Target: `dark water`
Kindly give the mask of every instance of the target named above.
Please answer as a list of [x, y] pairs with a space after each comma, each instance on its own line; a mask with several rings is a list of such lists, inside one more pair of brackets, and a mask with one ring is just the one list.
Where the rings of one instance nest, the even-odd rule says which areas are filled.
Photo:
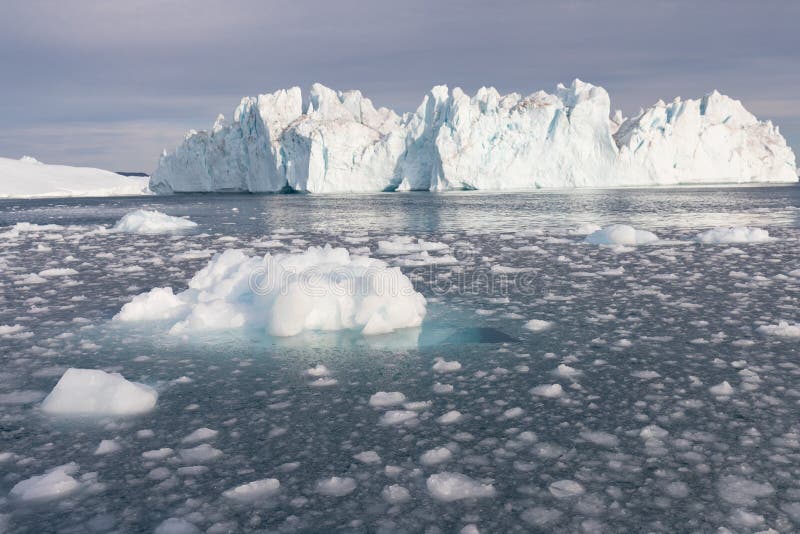
[[[156, 198], [0, 201], [0, 227], [22, 222], [63, 226], [5, 235], [0, 243], [0, 325], [21, 325], [22, 330], [0, 336], [0, 528], [13, 532], [148, 532], [171, 516], [212, 532], [245, 531], [454, 532], [473, 524], [482, 532], [579, 531], [641, 532], [797, 530], [800, 519], [800, 365], [797, 338], [762, 335], [758, 326], [800, 322], [799, 236], [800, 187], [752, 187], [558, 192], [526, 194], [393, 194], [348, 196], [183, 196]], [[109, 321], [133, 295], [167, 284], [180, 291], [212, 252], [239, 247], [253, 254], [285, 252], [322, 244], [376, 250], [378, 241], [404, 234], [447, 244], [458, 264], [402, 268], [430, 302], [424, 327], [377, 339], [348, 334], [266, 340], [236, 331], [184, 340], [147, 326], [123, 328]], [[160, 396], [155, 411], [131, 419], [69, 420], [42, 415], [37, 406], [67, 367], [101, 368], [156, 387]], [[94, 225], [110, 226], [126, 213], [143, 207], [197, 221], [198, 231], [184, 236], [93, 233]], [[22, 502], [8, 495], [14, 484], [68, 462], [76, 462], [80, 490], [48, 503]], [[586, 245], [573, 229], [586, 224], [624, 223], [659, 234], [655, 245], [616, 248]], [[495, 489], [492, 497], [445, 502], [433, 498], [426, 481], [437, 472], [460, 473]], [[707, 227], [760, 226], [776, 239], [767, 243], [700, 245], [692, 238]], [[377, 391], [402, 391], [418, 415], [407, 425], [386, 426], [368, 400]], [[209, 443], [222, 455], [196, 464], [180, 459], [181, 439], [202, 426], [219, 432]], [[279, 493], [254, 503], [235, 503], [221, 493], [240, 484], [264, 478], [280, 479]], [[317, 481], [333, 476], [353, 478], [355, 490], [339, 498], [318, 493]], [[329, 367], [336, 385], [312, 388], [303, 371], [318, 364]], [[77, 274], [27, 284], [29, 275], [53, 268], [74, 268]], [[381, 495], [384, 487], [396, 484], [408, 490], [409, 501], [392, 504]], [[420, 457], [438, 446], [450, 450], [449, 460], [431, 466]], [[115, 439], [122, 449], [109, 455], [93, 454], [102, 439]], [[434, 371], [435, 358], [461, 362], [459, 371]], [[537, 396], [533, 387], [561, 384], [561, 396]], [[145, 459], [141, 453], [167, 447], [175, 451], [160, 460]], [[539, 333], [524, 327], [530, 318], [553, 324]], [[710, 388], [727, 380], [734, 393], [718, 396]], [[381, 461], [366, 464], [353, 456], [373, 450]], [[438, 418], [456, 409], [463, 417], [448, 425]], [[574, 495], [557, 491], [568, 479]], [[394, 265], [403, 257], [382, 257]]]

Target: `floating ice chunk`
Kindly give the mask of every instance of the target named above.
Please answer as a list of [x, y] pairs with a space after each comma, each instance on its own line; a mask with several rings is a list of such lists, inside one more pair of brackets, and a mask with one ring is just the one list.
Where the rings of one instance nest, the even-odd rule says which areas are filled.
[[537, 386], [531, 389], [531, 393], [534, 395], [547, 398], [555, 398], [559, 397], [563, 395], [563, 387], [559, 384], [546, 384], [544, 385]]
[[453, 392], [454, 388], [451, 384], [444, 384], [436, 382], [432, 388], [434, 393], [439, 394], [447, 394]]
[[566, 378], [573, 378], [581, 374], [581, 371], [570, 366], [565, 364], [559, 364], [554, 372], [558, 376]]
[[642, 439], [646, 440], [655, 439], [662, 439], [666, 437], [669, 433], [668, 431], [656, 425], [650, 425], [641, 429], [639, 435]]
[[386, 255], [402, 255], [425, 252], [449, 250], [449, 246], [444, 243], [423, 241], [422, 239], [417, 239], [407, 236], [394, 236], [394, 239], [379, 241], [376, 253]]
[[495, 496], [495, 488], [490, 484], [483, 484], [463, 474], [451, 472], [442, 472], [429, 476], [426, 482], [427, 489], [435, 499], [445, 502], [451, 502], [464, 499], [481, 498], [489, 498]]
[[129, 381], [117, 373], [108, 373], [98, 370], [69, 368], [64, 374], [51, 392], [42, 403], [42, 410], [47, 413], [57, 415], [134, 415], [150, 411], [155, 407], [158, 395], [154, 389], [148, 386]]
[[373, 407], [383, 407], [403, 404], [407, 398], [402, 392], [387, 392], [379, 391], [371, 396], [369, 400], [369, 405]]
[[188, 444], [211, 440], [217, 437], [218, 431], [203, 427], [194, 431], [182, 439], [182, 443]]
[[610, 225], [603, 228], [592, 233], [585, 238], [586, 243], [598, 245], [640, 245], [654, 242], [658, 240], [658, 236], [651, 232], [637, 229], [627, 225]]
[[585, 491], [584, 487], [579, 483], [573, 480], [565, 479], [551, 483], [548, 488], [549, 492], [555, 497], [560, 499], [565, 498], [575, 497], [583, 494]]
[[757, 332], [764, 335], [771, 336], [795, 339], [800, 338], [800, 324], [791, 324], [785, 321], [781, 321], [776, 325], [763, 325], [757, 328]]
[[695, 238], [696, 241], [706, 244], [727, 243], [759, 243], [773, 240], [769, 235], [768, 231], [758, 228], [752, 227], [717, 227], [698, 234]]
[[558, 520], [563, 514], [561, 511], [555, 509], [542, 507], [537, 506], [524, 511], [520, 516], [523, 521], [534, 526], [539, 527], [552, 523]]
[[172, 319], [185, 314], [187, 310], [187, 303], [178, 296], [174, 295], [171, 287], [153, 288], [150, 292], [140, 294], [124, 305], [118, 314], [112, 318], [116, 321], [156, 321]]
[[334, 476], [329, 478], [318, 481], [316, 485], [316, 491], [322, 495], [338, 497], [347, 495], [353, 492], [357, 485], [355, 479], [348, 477], [338, 477]]
[[409, 491], [404, 487], [397, 484], [386, 486], [382, 490], [381, 494], [385, 501], [394, 505], [401, 504], [407, 502], [411, 499]]
[[94, 453], [96, 455], [103, 455], [113, 453], [121, 450], [121, 445], [114, 438], [109, 440], [102, 440], [99, 444]]
[[303, 373], [307, 376], [312, 377], [322, 377], [328, 376], [332, 373], [325, 365], [319, 364], [314, 367], [308, 369]]
[[537, 319], [532, 319], [525, 323], [524, 327], [529, 330], [535, 332], [542, 332], [550, 329], [556, 324], [549, 321]]
[[720, 498], [731, 504], [743, 506], [755, 505], [757, 498], [765, 497], [774, 494], [774, 487], [768, 482], [761, 483], [741, 477], [732, 475], [722, 477], [718, 482], [717, 489]]
[[25, 330], [24, 326], [17, 324], [12, 325], [0, 325], [0, 336], [4, 337], [19, 333]]
[[13, 486], [10, 492], [10, 497], [24, 501], [48, 501], [58, 499], [70, 495], [80, 488], [81, 484], [71, 476], [78, 469], [76, 464], [73, 463], [57, 467], [42, 475], [34, 476], [20, 482]]
[[112, 232], [119, 232], [141, 234], [170, 234], [186, 232], [197, 227], [195, 222], [185, 219], [168, 215], [157, 211], [137, 210], [124, 215], [111, 229]]
[[591, 223], [585, 223], [571, 229], [568, 231], [572, 235], [589, 235], [601, 230], [601, 226]]
[[460, 411], [456, 410], [451, 410], [441, 416], [437, 418], [437, 422], [445, 425], [457, 423], [463, 420], [464, 416]]
[[410, 410], [389, 410], [382, 415], [379, 421], [381, 425], [393, 426], [411, 423], [416, 421], [417, 417], [417, 412]]
[[581, 438], [591, 443], [604, 447], [613, 448], [619, 446], [619, 439], [615, 436], [606, 432], [596, 431], [584, 431], [579, 434]]
[[79, 274], [77, 270], [70, 268], [49, 268], [51, 269], [46, 269], [38, 273], [39, 276], [45, 278], [65, 276], [70, 276]]
[[504, 419], [512, 419], [520, 417], [524, 414], [524, 409], [520, 407], [515, 407], [506, 410], [503, 412], [502, 417]]
[[280, 480], [273, 478], [266, 478], [239, 485], [222, 493], [223, 497], [236, 501], [245, 503], [249, 503], [276, 495], [280, 489]]
[[455, 372], [461, 370], [462, 366], [460, 362], [454, 360], [452, 361], [447, 361], [440, 357], [436, 357], [434, 365], [433, 364], [432, 368], [435, 372], [442, 373]]
[[168, 457], [174, 453], [173, 449], [169, 448], [162, 448], [143, 452], [142, 457], [147, 460], [160, 460]]
[[309, 385], [313, 387], [328, 387], [333, 386], [338, 384], [338, 380], [330, 377], [321, 377], [311, 381]]
[[192, 523], [182, 518], [176, 518], [169, 518], [158, 525], [154, 531], [154, 534], [200, 534], [201, 531]]
[[182, 449], [178, 451], [180, 457], [183, 462], [187, 464], [200, 464], [214, 460], [223, 455], [222, 451], [214, 448], [208, 444], [202, 444], [195, 447], [187, 449]]
[[445, 447], [437, 447], [423, 453], [420, 458], [420, 462], [425, 466], [435, 465], [449, 461], [452, 457], [452, 451]]
[[[190, 282], [187, 290], [173, 297], [162, 288], [155, 288], [161, 294], [156, 298], [140, 295], [134, 299], [140, 306], [129, 317], [122, 313], [117, 318], [121, 320], [144, 320], [151, 316], [168, 315], [173, 321], [171, 332], [177, 334], [247, 328], [262, 330], [273, 336], [293, 336], [305, 331], [356, 330], [365, 335], [387, 334], [398, 329], [420, 326], [426, 312], [426, 299], [414, 289], [410, 280], [397, 268], [390, 268], [380, 260], [350, 255], [345, 248], [313, 247], [301, 253], [249, 257], [241, 251], [230, 249], [214, 257], [205, 268], [197, 272]], [[164, 300], [172, 312], [164, 314]]]
[[716, 385], [709, 388], [709, 390], [713, 395], [720, 396], [728, 396], [734, 394], [734, 389], [726, 380], [721, 383]]
[[369, 451], [364, 451], [360, 453], [353, 455], [353, 458], [363, 463], [368, 464], [376, 464], [381, 462], [381, 459], [377, 452], [371, 450]]

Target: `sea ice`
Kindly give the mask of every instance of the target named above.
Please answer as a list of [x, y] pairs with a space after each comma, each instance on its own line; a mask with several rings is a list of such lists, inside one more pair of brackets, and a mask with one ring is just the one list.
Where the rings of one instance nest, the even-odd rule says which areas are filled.
[[386, 334], [398, 329], [420, 326], [426, 312], [426, 299], [415, 291], [409, 279], [397, 268], [390, 268], [380, 260], [350, 255], [345, 248], [311, 247], [306, 252], [249, 257], [239, 250], [231, 249], [217, 255], [191, 279], [187, 290], [173, 296], [171, 288], [158, 288], [135, 297], [114, 318], [119, 321], [172, 320], [170, 333], [179, 334], [253, 327], [274, 336], [293, 336], [305, 331], [357, 330], [364, 335]]
[[10, 497], [24, 501], [46, 501], [58, 499], [73, 493], [81, 487], [80, 483], [71, 476], [77, 469], [75, 463], [57, 467], [42, 475], [34, 476], [20, 482], [13, 486], [10, 492]]
[[760, 228], [750, 227], [717, 227], [698, 234], [695, 238], [698, 242], [706, 244], [725, 243], [757, 243], [766, 242], [772, 240], [767, 231]]
[[47, 413], [57, 415], [132, 415], [139, 414], [152, 410], [156, 404], [158, 394], [152, 387], [128, 381], [118, 373], [109, 373], [99, 370], [70, 368], [64, 374], [51, 392], [42, 403], [42, 410]]
[[658, 240], [658, 236], [651, 232], [637, 229], [627, 225], [619, 224], [604, 227], [588, 235], [585, 239], [586, 243], [598, 245], [640, 245], [654, 242]]
[[111, 229], [112, 232], [118, 232], [140, 234], [169, 234], [180, 233], [197, 228], [197, 223], [183, 218], [171, 216], [157, 211], [137, 210], [124, 215]]
[[492, 484], [487, 484], [481, 483], [463, 474], [451, 472], [442, 472], [429, 476], [426, 482], [427, 489], [435, 499], [445, 502], [451, 502], [464, 499], [483, 498], [493, 497], [496, 492]]
[[272, 496], [278, 493], [280, 489], [280, 480], [273, 478], [266, 478], [239, 485], [223, 492], [223, 496], [229, 499], [240, 502], [248, 503]]
[[316, 491], [323, 495], [337, 497], [341, 497], [349, 494], [353, 492], [357, 485], [355, 479], [348, 477], [338, 477], [334, 476], [329, 478], [318, 481], [316, 485]]

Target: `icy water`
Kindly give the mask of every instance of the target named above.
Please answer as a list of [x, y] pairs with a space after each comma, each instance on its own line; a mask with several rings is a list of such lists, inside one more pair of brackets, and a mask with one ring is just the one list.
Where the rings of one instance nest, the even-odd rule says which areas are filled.
[[[0, 407], [0, 532], [150, 532], [170, 517], [207, 532], [624, 532], [797, 531], [800, 526], [800, 329], [767, 336], [758, 326], [799, 323], [800, 187], [754, 187], [513, 194], [390, 194], [343, 197], [289, 196], [180, 196], [165, 198], [0, 201], [0, 326]], [[252, 254], [286, 252], [322, 244], [341, 246], [399, 265], [429, 301], [424, 327], [375, 338], [344, 335], [304, 336], [277, 341], [236, 334], [183, 338], [146, 327], [124, 328], [109, 321], [132, 296], [161, 285], [181, 290], [214, 252], [240, 247]], [[129, 418], [67, 419], [43, 415], [38, 405], [68, 367], [103, 369], [158, 388], [159, 402], [153, 412]], [[155, 209], [198, 222], [198, 230], [183, 236], [97, 233], [137, 208]], [[21, 502], [8, 494], [16, 483], [68, 463], [79, 490], [47, 503]], [[446, 244], [455, 263], [416, 266], [407, 256], [376, 255], [377, 243], [398, 234]], [[638, 247], [605, 247], [583, 244], [577, 226], [623, 223], [657, 233], [661, 241]], [[776, 239], [770, 242], [705, 245], [692, 241], [702, 229], [729, 225], [762, 227]], [[278, 491], [249, 503], [222, 496], [231, 487], [268, 477], [281, 481]], [[455, 490], [473, 489], [472, 498], [443, 501], [437, 473], [460, 473]], [[367, 401], [376, 392], [402, 392], [408, 405], [373, 407]], [[305, 370], [323, 363], [336, 383], [316, 388]], [[5, 233], [18, 221], [60, 227]], [[95, 455], [100, 440], [116, 440], [119, 451]], [[189, 444], [183, 439], [201, 427], [218, 431]], [[539, 332], [524, 327], [531, 318], [551, 323]], [[75, 269], [59, 276], [31, 277], [48, 269]], [[205, 442], [202, 455], [184, 452]], [[331, 476], [349, 480], [318, 486]]]

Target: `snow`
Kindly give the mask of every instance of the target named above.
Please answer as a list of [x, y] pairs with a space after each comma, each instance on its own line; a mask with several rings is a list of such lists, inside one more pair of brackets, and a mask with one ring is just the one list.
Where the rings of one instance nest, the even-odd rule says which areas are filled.
[[152, 410], [156, 404], [158, 393], [151, 387], [126, 380], [123, 376], [117, 373], [109, 373], [99, 370], [70, 368], [63, 375], [54, 388], [42, 403], [42, 410], [46, 413], [54, 415], [112, 415], [119, 416], [140, 414]]
[[280, 480], [273, 478], [266, 478], [239, 485], [223, 492], [223, 497], [239, 502], [248, 503], [260, 500], [277, 494], [280, 489]]
[[611, 120], [611, 99], [605, 89], [575, 79], [570, 86], [558, 85], [553, 95], [540, 91], [526, 96], [515, 93], [501, 96], [496, 89], [483, 87], [473, 96], [445, 86], [433, 87], [415, 112], [401, 116], [385, 108], [377, 108], [358, 91], [338, 92], [314, 83], [305, 96], [298, 87], [242, 99], [230, 123], [219, 117], [211, 131], [191, 132], [173, 153], [164, 152], [151, 180], [151, 188], [158, 193], [189, 191], [280, 191], [288, 188], [316, 193], [355, 191], [484, 189], [491, 190], [735, 182], [797, 182], [795, 156], [775, 125], [759, 121], [738, 102], [715, 91], [697, 100], [661, 101], [632, 118]]
[[399, 329], [420, 326], [426, 312], [426, 299], [414, 290], [410, 280], [397, 268], [389, 268], [383, 261], [361, 256], [351, 256], [345, 248], [311, 247], [305, 252], [250, 257], [240, 250], [230, 249], [212, 258], [207, 266], [194, 275], [187, 290], [175, 295], [171, 288], [157, 288], [137, 296], [123, 307], [114, 319], [121, 322], [159, 320], [169, 320], [171, 333], [178, 334], [251, 328], [279, 337], [293, 336], [306, 331], [354, 330], [364, 335], [386, 334]]
[[149, 178], [127, 177], [108, 171], [94, 168], [44, 164], [30, 157], [24, 157], [18, 160], [0, 157], [0, 198], [72, 197], [76, 196], [89, 197], [122, 196], [151, 194], [148, 188]]
[[124, 215], [111, 229], [112, 232], [119, 232], [139, 234], [167, 234], [182, 233], [197, 227], [197, 224], [189, 220], [183, 218], [171, 216], [161, 212], [144, 210], [137, 210]]
[[442, 472], [430, 476], [425, 483], [430, 493], [435, 499], [445, 502], [452, 502], [465, 499], [486, 498], [494, 497], [496, 492], [492, 484], [483, 484], [465, 475], [453, 472]]
[[606, 226], [593, 232], [585, 238], [585, 242], [589, 244], [602, 245], [638, 245], [650, 243], [657, 241], [658, 237], [651, 232], [637, 229], [628, 225], [620, 224]]
[[769, 232], [760, 228], [750, 227], [717, 227], [698, 234], [695, 239], [699, 242], [706, 244], [729, 243], [760, 243], [770, 241]]
[[71, 476], [77, 469], [76, 464], [68, 464], [53, 469], [44, 474], [35, 476], [22, 481], [13, 486], [10, 492], [10, 496], [21, 501], [49, 501], [65, 497], [79, 490], [82, 485]]

